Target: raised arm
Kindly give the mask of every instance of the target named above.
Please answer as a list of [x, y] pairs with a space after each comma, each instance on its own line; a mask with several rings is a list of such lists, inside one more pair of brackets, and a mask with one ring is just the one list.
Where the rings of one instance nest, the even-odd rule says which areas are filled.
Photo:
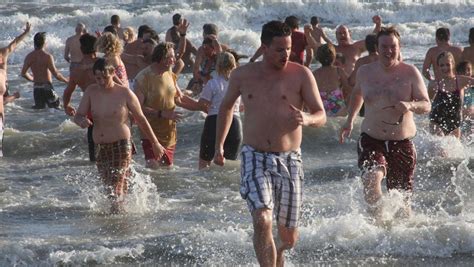
[[184, 54], [186, 49], [186, 42], [187, 44], [186, 37], [186, 33], [190, 23], [185, 19], [181, 21], [177, 28], [180, 36], [177, 53], [176, 54], [176, 60], [180, 60]]
[[24, 32], [19, 35], [11, 42], [9, 44], [6, 48], [6, 52], [5, 50], [6, 56], [7, 56], [14, 51], [20, 42], [23, 41], [23, 40], [30, 31], [31, 29], [31, 25], [28, 21], [25, 26]]
[[250, 58], [249, 62], [255, 62], [263, 53], [263, 48], [261, 45], [256, 51], [252, 57]]
[[382, 20], [381, 16], [377, 15], [376, 15], [372, 17], [372, 20], [375, 25], [374, 26], [373, 33], [376, 34], [380, 32], [381, 30], [382, 24]]

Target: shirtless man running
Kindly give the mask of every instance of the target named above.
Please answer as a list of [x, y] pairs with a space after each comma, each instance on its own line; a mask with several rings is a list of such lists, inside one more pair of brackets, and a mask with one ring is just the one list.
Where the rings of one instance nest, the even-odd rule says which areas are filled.
[[[34, 44], [35, 50], [27, 55], [24, 61], [24, 64], [21, 73], [22, 77], [30, 81], [34, 82], [34, 97], [35, 105], [32, 107], [36, 109], [41, 109], [46, 107], [46, 105], [51, 108], [59, 108], [60, 103], [59, 98], [55, 92], [52, 85], [52, 74], [59, 80], [65, 83], [68, 83], [68, 79], [63, 76], [57, 69], [55, 66], [53, 56], [44, 49], [46, 41], [46, 32], [40, 32], [34, 35]], [[33, 76], [27, 72], [31, 68]]]
[[[215, 163], [219, 165], [224, 165], [224, 142], [232, 121], [234, 104], [241, 95], [245, 110], [243, 134], [243, 145], [241, 153], [241, 168], [242, 172], [240, 193], [247, 202], [253, 219], [254, 233], [253, 243], [258, 261], [261, 266], [284, 266], [284, 251], [295, 246], [298, 236], [298, 226], [301, 213], [303, 172], [301, 157], [302, 126], [320, 127], [326, 122], [325, 113], [315, 80], [310, 70], [302, 65], [289, 61], [291, 50], [291, 29], [281, 21], [271, 21], [263, 26], [261, 36], [263, 55], [263, 61], [245, 65], [232, 71], [227, 92], [220, 106], [217, 125]], [[273, 213], [278, 225], [278, 243], [274, 241], [272, 231]], [[302, 111], [304, 106], [308, 113]]]
[[18, 45], [26, 36], [30, 32], [31, 24], [27, 21], [24, 32], [12, 40], [6, 47], [0, 48], [0, 107], [0, 157], [3, 156], [1, 144], [3, 139], [4, 123], [5, 119], [4, 108], [4, 96], [7, 91], [7, 66], [8, 56], [15, 50]]
[[[363, 103], [365, 103], [365, 117], [361, 126], [361, 135], [358, 143], [359, 167], [362, 171], [362, 177], [366, 202], [369, 204], [369, 211], [380, 224], [381, 220], [381, 209], [379, 200], [382, 198], [381, 182], [383, 178], [387, 178], [387, 186], [389, 190], [396, 189], [411, 192], [413, 188], [413, 179], [416, 162], [416, 151], [412, 139], [416, 133], [416, 127], [412, 113], [421, 114], [429, 113], [431, 107], [426, 88], [420, 73], [415, 66], [400, 62], [400, 35], [394, 27], [381, 29], [377, 36], [377, 46], [379, 54], [379, 60], [360, 67], [356, 77], [356, 83], [352, 93], [347, 121], [343, 126], [340, 133], [340, 140], [341, 144], [351, 134], [355, 118]], [[409, 215], [411, 210], [408, 202], [405, 211]]]

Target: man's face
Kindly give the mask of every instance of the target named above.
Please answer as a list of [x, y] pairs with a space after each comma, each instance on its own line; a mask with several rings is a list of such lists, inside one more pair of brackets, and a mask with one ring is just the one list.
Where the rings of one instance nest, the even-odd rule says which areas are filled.
[[99, 85], [102, 87], [104, 87], [112, 83], [114, 74], [106, 71], [103, 72], [99, 71], [95, 71], [94, 73], [94, 77], [98, 85]]
[[378, 44], [377, 48], [379, 53], [379, 59], [382, 64], [387, 67], [398, 63], [399, 56], [400, 52], [400, 47], [399, 40], [392, 34], [390, 35], [384, 35], [379, 37], [378, 40]]
[[163, 63], [165, 67], [170, 68], [174, 65], [175, 65], [176, 61], [175, 55], [174, 53], [174, 49], [170, 49], [163, 59], [162, 60]]
[[278, 69], [284, 69], [288, 62], [290, 56], [291, 50], [291, 45], [292, 45], [290, 36], [283, 37], [274, 37], [269, 47], [265, 46], [265, 53], [266, 57], [265, 60]]
[[151, 43], [144, 43], [142, 46], [142, 52], [143, 50], [142, 55], [145, 57], [147, 57], [151, 55], [155, 47], [155, 45]]
[[339, 45], [347, 45], [351, 43], [351, 36], [349, 31], [347, 27], [343, 25], [341, 26], [339, 26], [336, 31], [336, 37]]

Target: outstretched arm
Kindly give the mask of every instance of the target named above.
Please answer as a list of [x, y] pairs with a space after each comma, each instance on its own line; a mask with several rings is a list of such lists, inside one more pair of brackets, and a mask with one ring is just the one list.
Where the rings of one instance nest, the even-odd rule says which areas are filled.
[[25, 26], [25, 29], [23, 33], [22, 33], [13, 40], [6, 48], [6, 54], [7, 56], [15, 50], [17, 46], [26, 36], [30, 31], [31, 29], [31, 25], [28, 21]]
[[249, 62], [255, 62], [263, 53], [263, 48], [261, 45], [256, 51], [254, 55], [250, 58]]

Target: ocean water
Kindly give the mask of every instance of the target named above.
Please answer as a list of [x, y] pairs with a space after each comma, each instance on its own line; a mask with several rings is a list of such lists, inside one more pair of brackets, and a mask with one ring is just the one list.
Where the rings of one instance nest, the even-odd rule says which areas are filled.
[[[22, 98], [6, 106], [5, 157], [0, 160], [0, 266], [151, 265], [257, 265], [252, 244], [251, 218], [238, 192], [239, 162], [230, 162], [223, 168], [214, 166], [206, 171], [197, 171], [199, 143], [205, 115], [182, 110], [186, 118], [179, 124], [175, 166], [171, 169], [149, 170], [144, 168], [143, 154], [137, 136], [138, 153], [134, 158], [133, 185], [127, 200], [127, 214], [107, 216], [109, 206], [102, 192], [95, 165], [88, 162], [85, 132], [73, 123], [61, 110], [32, 110], [33, 100], [32, 85], [19, 76], [23, 59], [33, 48], [32, 35], [39, 30], [48, 32], [47, 48], [54, 56], [57, 67], [67, 76], [69, 67], [62, 58], [65, 39], [73, 34], [77, 22], [84, 22], [91, 33], [106, 26], [112, 13], [120, 15], [123, 26], [150, 25], [158, 31], [162, 40], [174, 13], [179, 12], [191, 22], [188, 36], [196, 46], [200, 41], [202, 24], [212, 22], [220, 27], [220, 40], [241, 53], [251, 55], [258, 48], [261, 25], [270, 20], [297, 14], [305, 23], [313, 14], [322, 18], [322, 25], [331, 39], [335, 40], [334, 28], [339, 24], [348, 24], [355, 40], [363, 39], [372, 29], [371, 16], [381, 14], [385, 23], [397, 25], [402, 37], [402, 51], [405, 61], [420, 67], [427, 49], [434, 44], [434, 32], [438, 26], [450, 27], [454, 45], [467, 46], [469, 28], [474, 26], [474, 3], [470, 1], [413, 0], [385, 1], [177, 1], [70, 1], [3, 1], [0, 7], [0, 45], [5, 45], [21, 32], [27, 20], [33, 24], [32, 33], [9, 58], [8, 76], [11, 92], [20, 91]], [[327, 125], [319, 129], [305, 128], [302, 149], [305, 171], [304, 204], [300, 239], [296, 248], [287, 254], [287, 265], [292, 266], [357, 266], [474, 266], [474, 208], [473, 147], [469, 142], [431, 136], [427, 130], [427, 116], [417, 116], [418, 133], [414, 140], [417, 146], [419, 160], [416, 172], [413, 202], [414, 215], [406, 220], [395, 219], [393, 212], [402, 205], [403, 196], [395, 191], [384, 196], [386, 227], [375, 226], [366, 212], [359, 172], [356, 165], [356, 130], [347, 144], [339, 145], [336, 136], [343, 119], [329, 119]], [[71, 102], [78, 106], [81, 95], [78, 89]], [[55, 81], [55, 88], [61, 96], [65, 85]], [[184, 87], [190, 75], [182, 75], [178, 83]]]

